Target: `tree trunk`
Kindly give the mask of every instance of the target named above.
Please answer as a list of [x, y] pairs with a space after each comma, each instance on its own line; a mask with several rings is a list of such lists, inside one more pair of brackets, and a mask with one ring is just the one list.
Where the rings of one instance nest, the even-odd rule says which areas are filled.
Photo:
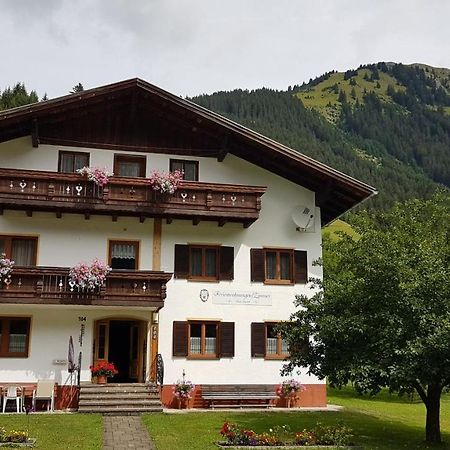
[[426, 411], [426, 441], [430, 443], [441, 443], [440, 422], [440, 400], [442, 389], [439, 384], [429, 384], [427, 391]]

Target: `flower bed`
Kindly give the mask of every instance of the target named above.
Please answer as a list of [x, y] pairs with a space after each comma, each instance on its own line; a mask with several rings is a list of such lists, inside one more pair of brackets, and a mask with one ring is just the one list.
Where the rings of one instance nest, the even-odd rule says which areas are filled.
[[252, 430], [241, 428], [236, 424], [225, 422], [222, 427], [220, 433], [227, 441], [217, 443], [218, 446], [229, 448], [244, 448], [248, 447], [257, 448], [267, 448], [265, 447], [280, 448], [317, 447], [334, 447], [338, 446], [339, 448], [353, 446], [352, 440], [352, 430], [344, 425], [332, 426], [322, 426], [319, 422], [313, 430], [304, 430], [292, 433], [287, 425], [274, 427], [274, 428], [262, 433], [256, 433]]
[[16, 448], [17, 447], [33, 447], [36, 441], [37, 440], [33, 438], [29, 438], [28, 433], [29, 432], [16, 430], [7, 431], [4, 427], [0, 427], [0, 447]]

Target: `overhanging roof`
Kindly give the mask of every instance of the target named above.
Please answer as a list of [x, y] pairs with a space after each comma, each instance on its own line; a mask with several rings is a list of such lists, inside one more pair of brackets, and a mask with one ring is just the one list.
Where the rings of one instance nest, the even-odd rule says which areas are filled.
[[316, 192], [316, 204], [321, 207], [322, 223], [326, 224], [377, 193], [376, 189], [220, 115], [161, 89], [140, 79], [132, 79], [41, 102], [0, 112], [0, 143], [31, 134], [36, 145], [40, 143], [105, 148], [134, 151], [143, 151], [216, 157], [221, 160], [230, 153]]

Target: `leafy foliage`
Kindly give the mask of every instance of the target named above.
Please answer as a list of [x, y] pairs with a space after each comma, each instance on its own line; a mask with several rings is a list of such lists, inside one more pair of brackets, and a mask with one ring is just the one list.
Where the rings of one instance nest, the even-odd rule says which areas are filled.
[[[450, 386], [450, 255], [450, 194], [441, 191], [428, 200], [413, 200], [397, 205], [388, 213], [379, 213], [374, 220], [365, 215], [360, 217], [354, 226], [359, 234], [359, 240], [342, 233], [341, 240], [333, 242], [325, 240], [325, 281], [314, 280], [313, 285], [319, 290], [311, 299], [301, 295], [297, 299], [298, 310], [292, 317], [294, 325], [283, 330], [291, 350], [291, 357], [284, 370], [288, 374], [297, 367], [309, 367], [308, 371], [320, 377], [327, 377], [332, 385], [343, 386], [351, 381], [358, 391], [376, 394], [384, 385], [398, 392], [410, 392], [416, 390], [427, 407], [428, 420], [432, 415], [438, 424], [439, 398], [443, 389]], [[427, 438], [436, 439], [436, 423], [427, 420]]]

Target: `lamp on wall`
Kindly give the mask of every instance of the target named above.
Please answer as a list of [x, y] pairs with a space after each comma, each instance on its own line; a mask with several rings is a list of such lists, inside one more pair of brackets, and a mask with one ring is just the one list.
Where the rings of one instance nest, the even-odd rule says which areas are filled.
[[159, 313], [157, 312], [153, 312], [152, 315], [152, 321], [154, 324], [158, 324], [159, 320]]

